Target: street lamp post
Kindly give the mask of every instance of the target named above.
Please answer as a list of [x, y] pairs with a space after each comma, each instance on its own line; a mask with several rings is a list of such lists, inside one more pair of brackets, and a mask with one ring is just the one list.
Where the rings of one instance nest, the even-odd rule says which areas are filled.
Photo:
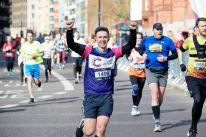
[[99, 0], [98, 3], [98, 26], [102, 25], [101, 24], [101, 0]]

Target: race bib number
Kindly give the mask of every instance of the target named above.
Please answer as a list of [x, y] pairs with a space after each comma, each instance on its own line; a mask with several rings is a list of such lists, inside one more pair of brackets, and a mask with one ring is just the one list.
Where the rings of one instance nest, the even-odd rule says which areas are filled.
[[135, 65], [134, 63], [134, 68], [138, 70], [144, 70], [145, 68], [145, 64], [141, 63], [142, 64], [137, 63]]
[[149, 51], [152, 52], [162, 52], [162, 45], [158, 44], [153, 44], [149, 46]]
[[202, 70], [206, 69], [206, 60], [195, 60], [194, 64], [194, 68], [197, 70]]
[[12, 55], [12, 53], [10, 52], [5, 54], [7, 55], [5, 56], [11, 57]]
[[100, 80], [103, 79], [107, 78], [111, 76], [111, 70], [104, 70], [102, 71], [96, 71], [95, 74], [95, 78]]

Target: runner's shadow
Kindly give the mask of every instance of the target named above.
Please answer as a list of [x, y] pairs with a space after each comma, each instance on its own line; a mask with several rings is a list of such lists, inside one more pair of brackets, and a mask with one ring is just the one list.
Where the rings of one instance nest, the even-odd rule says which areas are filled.
[[0, 113], [4, 113], [15, 112], [25, 111], [25, 109], [14, 109], [8, 110], [8, 108], [6, 109], [0, 109]]
[[129, 87], [125, 87], [127, 88], [116, 88], [115, 91], [119, 91], [126, 90], [131, 90], [133, 88]]
[[124, 85], [117, 85], [117, 87], [127, 87], [127, 86], [131, 87], [131, 84], [126, 84]]
[[67, 97], [69, 98], [66, 97], [64, 98], [59, 98], [47, 99], [40, 101], [36, 101], [35, 103], [31, 104], [26, 104], [18, 106], [19, 107], [32, 107], [42, 105], [54, 104], [63, 103], [70, 103], [75, 102], [81, 100], [82, 100], [82, 98], [76, 97]]
[[62, 103], [69, 103], [77, 101], [82, 100], [82, 98], [76, 97], [70, 97], [66, 98], [58, 98], [48, 99], [40, 102], [49, 102]]
[[[191, 124], [191, 120], [180, 120], [180, 121], [174, 124], [168, 123], [169, 124], [165, 124], [161, 125], [163, 126], [163, 129], [161, 130], [165, 130], [178, 127], [186, 125], [190, 125]], [[203, 119], [198, 122], [200, 123], [206, 123], [206, 119]]]

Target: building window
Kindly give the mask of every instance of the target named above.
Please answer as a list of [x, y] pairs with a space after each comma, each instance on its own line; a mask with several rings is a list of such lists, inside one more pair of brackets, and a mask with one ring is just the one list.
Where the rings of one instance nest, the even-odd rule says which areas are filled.
[[35, 17], [35, 14], [33, 12], [32, 14], [32, 19], [36, 18]]
[[75, 9], [71, 9], [70, 11], [70, 15], [75, 14]]
[[54, 0], [50, 0], [50, 4], [53, 4], [54, 2]]
[[84, 34], [85, 32], [85, 24], [81, 24], [80, 26], [80, 30], [79, 28], [81, 34]]
[[50, 13], [53, 13], [54, 9], [55, 8], [50, 8]]
[[69, 5], [74, 5], [75, 4], [75, 0], [70, 0], [69, 3]]
[[85, 21], [85, 12], [81, 12], [81, 17], [80, 15], [81, 21]]
[[50, 24], [49, 29], [52, 30], [54, 29], [54, 24]]
[[49, 19], [49, 21], [54, 21], [54, 16], [50, 16]]
[[34, 10], [35, 6], [33, 3], [31, 8], [33, 9], [31, 10]]

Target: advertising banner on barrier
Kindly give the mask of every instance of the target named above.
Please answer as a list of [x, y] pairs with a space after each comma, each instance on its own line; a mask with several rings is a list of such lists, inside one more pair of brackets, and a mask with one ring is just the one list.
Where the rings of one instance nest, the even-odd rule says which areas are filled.
[[206, 0], [189, 0], [192, 8], [197, 17], [206, 17], [206, 10], [205, 6], [206, 4]]

